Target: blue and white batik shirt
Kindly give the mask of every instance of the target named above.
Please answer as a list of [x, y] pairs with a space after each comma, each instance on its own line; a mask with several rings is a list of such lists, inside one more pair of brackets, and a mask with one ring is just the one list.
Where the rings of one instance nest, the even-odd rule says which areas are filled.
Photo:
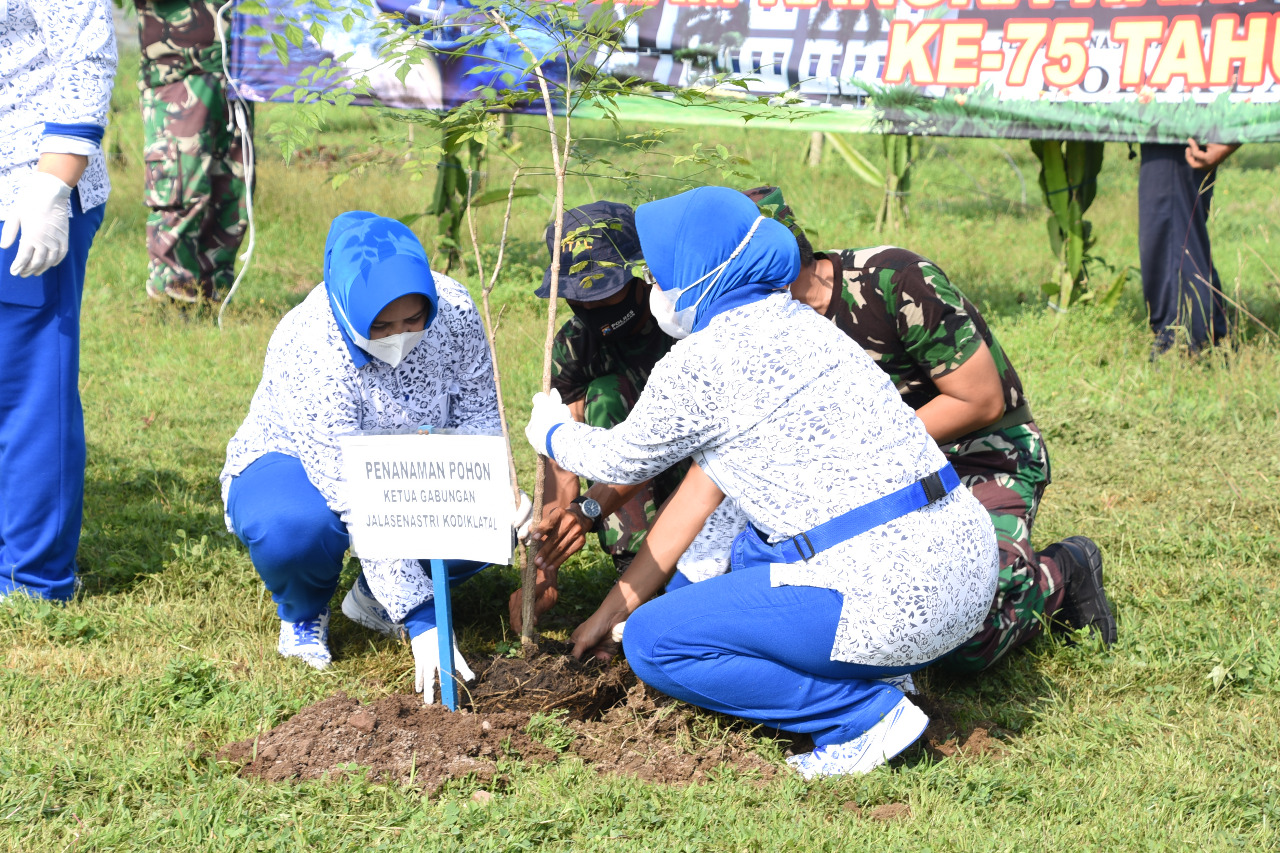
[[[649, 479], [685, 457], [698, 463], [744, 517], [776, 543], [906, 486], [943, 467], [946, 460], [917, 417], [866, 353], [825, 319], [784, 293], [719, 314], [706, 328], [677, 343], [656, 366], [628, 419], [609, 431], [567, 422], [551, 435], [554, 458], [565, 469], [602, 482], [631, 483]], [[831, 659], [868, 665], [903, 666], [932, 661], [970, 638], [983, 624], [993, 600], [998, 572], [998, 548], [989, 514], [962, 486], [940, 501], [866, 532], [800, 563], [771, 566], [771, 584], [823, 587], [841, 592], [844, 602]], [[711, 541], [699, 560], [712, 560], [717, 540], [736, 532], [733, 507], [722, 507], [702, 537]]]
[[0, 221], [15, 200], [28, 173], [33, 171], [42, 152], [88, 155], [90, 162], [78, 185], [82, 208], [87, 210], [106, 202], [110, 187], [100, 142], [106, 123], [117, 60], [117, 52], [109, 0], [0, 0]]
[[[467, 431], [488, 432], [501, 430], [491, 357], [479, 313], [464, 285], [433, 271], [438, 299], [437, 315], [419, 343], [394, 368], [373, 357], [363, 368], [356, 368], [334, 318], [325, 286], [320, 284], [279, 323], [269, 342], [262, 375], [247, 417], [228, 445], [226, 463], [220, 477], [225, 505], [231, 480], [264, 454], [277, 452], [298, 458], [331, 509], [349, 524], [350, 512], [346, 497], [339, 437], [365, 431], [409, 431], [422, 424]], [[434, 595], [430, 577], [417, 560], [364, 559], [361, 563], [372, 592], [396, 622]]]

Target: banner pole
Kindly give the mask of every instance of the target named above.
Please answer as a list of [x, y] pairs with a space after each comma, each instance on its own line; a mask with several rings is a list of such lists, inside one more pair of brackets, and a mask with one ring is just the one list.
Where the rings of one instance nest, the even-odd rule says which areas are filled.
[[[434, 596], [434, 602], [438, 634], [440, 663], [439, 674], [442, 703], [451, 711], [456, 711], [458, 707], [457, 691], [453, 653], [453, 631], [448, 570], [443, 560], [433, 559], [430, 562]], [[424, 690], [431, 690], [432, 686], [424, 683]]]

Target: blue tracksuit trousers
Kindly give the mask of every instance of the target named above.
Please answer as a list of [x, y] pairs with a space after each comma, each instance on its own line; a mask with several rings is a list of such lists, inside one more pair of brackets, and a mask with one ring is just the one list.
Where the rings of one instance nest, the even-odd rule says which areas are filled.
[[[232, 480], [228, 492], [227, 513], [236, 534], [247, 547], [254, 566], [275, 601], [280, 619], [295, 622], [316, 618], [325, 608], [336, 591], [351, 537], [337, 512], [330, 509], [322, 493], [309, 481], [302, 463], [296, 457], [274, 452], [260, 457]], [[451, 587], [470, 577], [490, 564], [450, 559], [446, 563]]]
[[0, 597], [20, 589], [34, 596], [58, 600], [70, 599], [74, 591], [76, 557], [82, 520], [86, 453], [83, 415], [78, 388], [80, 311], [87, 257], [105, 210], [101, 205], [87, 212], [80, 210], [78, 192], [72, 192], [69, 251], [61, 263], [39, 276], [22, 278], [9, 274], [20, 240], [0, 253], [0, 338], [7, 354], [0, 375]]
[[810, 734], [818, 747], [852, 740], [880, 721], [904, 696], [898, 689], [873, 679], [915, 671], [925, 666], [876, 667], [831, 660], [831, 653], [844, 599], [839, 592], [822, 588], [791, 586], [771, 587], [769, 566], [756, 564], [695, 584], [669, 587], [667, 593], [639, 607], [627, 621], [623, 643], [629, 664], [641, 680], [666, 694], [695, 705], [787, 731]]

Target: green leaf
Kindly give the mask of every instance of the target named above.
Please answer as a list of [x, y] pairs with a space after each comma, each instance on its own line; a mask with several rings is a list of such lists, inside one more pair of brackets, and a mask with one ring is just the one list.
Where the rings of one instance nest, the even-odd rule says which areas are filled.
[[1051, 250], [1055, 257], [1061, 259], [1064, 236], [1063, 232], [1058, 223], [1056, 216], [1050, 213], [1047, 218], [1046, 223]]
[[301, 47], [304, 41], [305, 35], [304, 31], [296, 25], [291, 23], [286, 26], [284, 35], [288, 42], [297, 47]]
[[833, 133], [828, 132], [824, 134], [826, 140], [839, 154], [849, 167], [854, 176], [873, 186], [881, 186], [884, 182], [884, 176], [875, 165], [842, 138]]
[[[508, 190], [495, 189], [484, 192], [472, 197], [471, 202], [471, 207], [480, 207], [499, 202], [505, 202], [508, 196]], [[512, 195], [513, 198], [524, 198], [537, 196], [539, 191], [531, 187], [517, 187]]]
[[1109, 312], [1114, 310], [1118, 303], [1131, 273], [1135, 268], [1131, 266], [1125, 266], [1117, 275], [1106, 289], [1098, 294], [1096, 302], [1102, 309]]

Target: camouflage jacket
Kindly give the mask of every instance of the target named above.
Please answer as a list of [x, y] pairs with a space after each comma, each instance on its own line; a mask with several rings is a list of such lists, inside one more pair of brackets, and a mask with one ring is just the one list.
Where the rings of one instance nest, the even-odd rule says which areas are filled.
[[[134, 0], [138, 15], [139, 39], [141, 51], [141, 73], [139, 84], [140, 88], [153, 88], [180, 81], [191, 74], [222, 74], [222, 51], [215, 24], [219, 4], [202, 0]], [[224, 18], [224, 25], [229, 33], [229, 21]]]
[[629, 379], [637, 394], [643, 390], [653, 366], [670, 350], [675, 340], [659, 329], [652, 317], [632, 336], [616, 341], [605, 342], [600, 336], [591, 333], [576, 315], [562, 326], [553, 342], [551, 387], [559, 390], [563, 403], [572, 403], [584, 398], [591, 382], [604, 376], [617, 374]]
[[981, 342], [986, 342], [1002, 380], [1006, 413], [1027, 403], [1018, 375], [977, 309], [934, 263], [901, 247], [881, 246], [820, 254], [835, 265], [835, 291], [826, 315], [868, 352], [893, 381], [906, 403], [916, 410], [940, 394], [933, 381], [955, 370], [977, 351]]

